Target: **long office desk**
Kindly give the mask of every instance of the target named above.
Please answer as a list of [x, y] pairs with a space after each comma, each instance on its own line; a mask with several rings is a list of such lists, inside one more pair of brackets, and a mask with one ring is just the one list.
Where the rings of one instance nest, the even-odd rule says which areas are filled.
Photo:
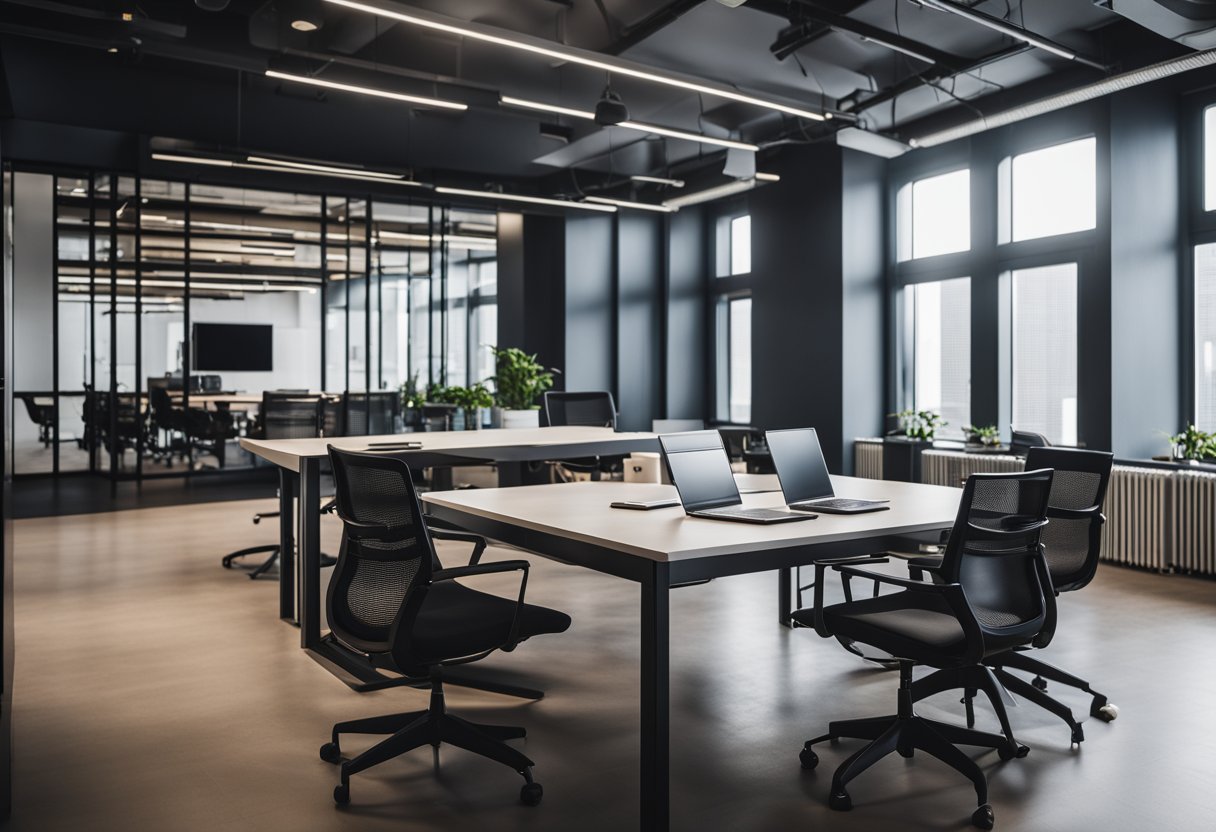
[[[821, 515], [815, 520], [767, 526], [686, 517], [681, 507], [645, 512], [610, 509], [611, 500], [651, 500], [675, 495], [671, 486], [611, 482], [531, 486], [517, 488], [430, 493], [423, 496], [424, 510], [430, 515], [482, 535], [542, 555], [639, 583], [641, 588], [641, 685], [640, 828], [646, 832], [669, 828], [669, 592], [673, 585], [775, 569], [786, 575], [795, 566], [813, 563], [816, 559], [870, 553], [891, 547], [899, 536], [948, 529], [954, 521], [961, 493], [959, 489], [919, 484], [833, 477], [836, 491], [853, 497], [890, 500], [890, 510], [856, 515]], [[782, 494], [769, 492], [743, 495], [746, 506], [782, 506]], [[788, 584], [783, 585], [788, 603]]]
[[[623, 455], [636, 451], [657, 451], [658, 445], [655, 434], [616, 432], [608, 428], [582, 427], [512, 428], [373, 436], [272, 440], [240, 439], [241, 448], [280, 467], [280, 537], [280, 618], [300, 623], [301, 646], [329, 670], [354, 687], [377, 682], [383, 678], [371, 668], [352, 664], [348, 656], [331, 648], [323, 638], [321, 626], [320, 511], [320, 469], [330, 446], [349, 451], [373, 451], [403, 458], [413, 467], [441, 467], [470, 464], [535, 462], [555, 459]], [[420, 449], [387, 449], [378, 444], [418, 442]], [[293, 502], [300, 506], [297, 519]]]

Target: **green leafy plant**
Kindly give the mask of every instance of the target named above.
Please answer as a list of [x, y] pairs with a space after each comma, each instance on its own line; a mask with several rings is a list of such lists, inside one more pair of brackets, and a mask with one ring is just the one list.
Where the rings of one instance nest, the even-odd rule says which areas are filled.
[[977, 427], [973, 425], [964, 425], [963, 431], [969, 441], [985, 445], [992, 446], [1000, 444], [999, 429], [995, 426], [991, 426]]
[[1216, 434], [1202, 431], [1193, 424], [1188, 424], [1185, 430], [1169, 437], [1174, 450], [1175, 458], [1190, 460], [1199, 460], [1216, 457]]
[[423, 401], [422, 393], [419, 389], [418, 385], [419, 379], [418, 373], [415, 373], [399, 386], [399, 395], [402, 408], [408, 409], [418, 407]]
[[904, 429], [905, 435], [909, 438], [929, 442], [934, 440], [937, 430], [948, 424], [940, 415], [931, 411], [918, 411], [909, 409], [900, 412], [896, 415]]
[[494, 400], [492, 395], [486, 386], [480, 382], [469, 387], [463, 387], [457, 386], [445, 388], [445, 401], [466, 410], [474, 410], [480, 408], [487, 408], [493, 406]]
[[538, 362], [537, 357], [517, 348], [494, 349], [496, 373], [491, 380], [495, 386], [494, 398], [499, 406], [507, 410], [526, 410], [538, 408], [537, 399], [553, 386], [553, 370], [547, 370]]

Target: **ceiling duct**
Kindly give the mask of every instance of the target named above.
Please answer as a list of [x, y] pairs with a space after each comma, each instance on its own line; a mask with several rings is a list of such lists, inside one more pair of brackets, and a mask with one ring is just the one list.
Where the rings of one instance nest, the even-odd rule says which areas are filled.
[[1208, 49], [1216, 46], [1216, 0], [1095, 0], [1095, 5], [1112, 11], [1153, 32], [1197, 50]]

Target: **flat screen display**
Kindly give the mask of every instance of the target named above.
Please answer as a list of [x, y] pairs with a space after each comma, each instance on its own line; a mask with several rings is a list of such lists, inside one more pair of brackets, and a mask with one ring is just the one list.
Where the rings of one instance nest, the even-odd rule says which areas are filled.
[[230, 371], [267, 372], [273, 370], [273, 325], [243, 324], [195, 323], [192, 328], [192, 370], [210, 372]]
[[716, 430], [661, 435], [660, 441], [672, 480], [687, 512], [740, 504], [741, 500], [721, 437]]

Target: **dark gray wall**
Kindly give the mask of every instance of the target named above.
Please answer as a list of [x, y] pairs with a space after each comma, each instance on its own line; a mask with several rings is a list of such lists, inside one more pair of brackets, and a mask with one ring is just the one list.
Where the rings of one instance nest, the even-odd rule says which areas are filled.
[[698, 208], [686, 208], [668, 218], [666, 243], [667, 305], [665, 341], [665, 418], [706, 418], [708, 345], [707, 336], [708, 313], [705, 292], [708, 271], [706, 259], [705, 222], [704, 211]]
[[620, 212], [617, 218], [617, 371], [616, 376], [618, 427], [623, 430], [649, 430], [653, 419], [663, 410], [662, 382], [663, 346], [661, 327], [664, 295], [663, 264], [664, 225], [661, 217], [655, 214], [638, 212]]
[[1186, 419], [1180, 411], [1181, 395], [1177, 333], [1182, 314], [1178, 277], [1183, 268], [1181, 253], [1189, 250], [1180, 239], [1182, 198], [1180, 193], [1182, 169], [1179, 109], [1177, 100], [1150, 87], [1120, 93], [1110, 98], [1111, 162], [1111, 337], [1110, 378], [1112, 449], [1122, 457], [1148, 457], [1161, 452], [1165, 444], [1159, 432], [1174, 432]]
[[569, 216], [565, 221], [566, 242], [565, 257], [566, 330], [564, 376], [565, 390], [614, 390], [616, 345], [615, 334], [615, 215]]

